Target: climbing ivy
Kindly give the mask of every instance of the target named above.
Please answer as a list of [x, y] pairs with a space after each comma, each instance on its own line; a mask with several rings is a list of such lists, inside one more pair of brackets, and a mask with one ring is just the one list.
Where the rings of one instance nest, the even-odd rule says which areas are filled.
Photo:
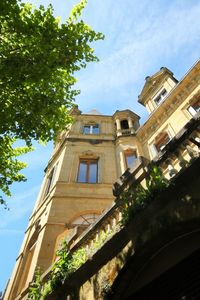
[[50, 294], [58, 287], [64, 283], [67, 278], [87, 261], [89, 257], [91, 257], [104, 243], [107, 239], [109, 237], [114, 233], [110, 229], [110, 232], [101, 232], [97, 241], [95, 241], [88, 251], [83, 246], [72, 253], [68, 248], [67, 242], [63, 241], [61, 248], [56, 252], [57, 259], [52, 268], [48, 281], [43, 283], [41, 279], [41, 272], [37, 269], [35, 274], [34, 279], [30, 286], [28, 296], [28, 300], [45, 300], [46, 296]]
[[34, 279], [29, 288], [28, 299], [29, 300], [40, 300], [42, 298], [41, 279], [41, 272], [39, 268], [37, 268], [35, 274]]
[[36, 271], [34, 278], [34, 280], [30, 286], [28, 296], [28, 300], [45, 300], [46, 296], [52, 293], [54, 289], [63, 284], [66, 279], [77, 269], [85, 262], [87, 258], [86, 251], [83, 247], [79, 249], [73, 253], [70, 252], [66, 241], [64, 241], [60, 249], [56, 253], [57, 259], [52, 268], [48, 281], [43, 283], [41, 279], [40, 272]]

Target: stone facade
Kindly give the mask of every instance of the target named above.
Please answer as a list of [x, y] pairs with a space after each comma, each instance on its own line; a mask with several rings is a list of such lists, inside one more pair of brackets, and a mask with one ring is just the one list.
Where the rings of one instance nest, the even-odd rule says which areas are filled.
[[[114, 197], [112, 191], [113, 185], [139, 157], [143, 157], [150, 161], [158, 159], [164, 152], [170, 142], [198, 112], [200, 108], [200, 61], [198, 61], [179, 82], [174, 77], [171, 71], [166, 68], [161, 68], [159, 72], [147, 78], [139, 98], [139, 102], [146, 107], [150, 114], [148, 120], [140, 127], [139, 122], [139, 116], [130, 110], [117, 111], [111, 116], [102, 115], [95, 110], [83, 115], [77, 108], [72, 111], [74, 122], [58, 138], [51, 158], [47, 166], [43, 183], [34, 209], [25, 236], [13, 273], [4, 296], [4, 300], [26, 299], [29, 285], [33, 278], [36, 267], [39, 266], [44, 273], [48, 271], [55, 260], [55, 254], [62, 240], [66, 239], [71, 249], [75, 245], [79, 236], [100, 217], [105, 214], [107, 209], [113, 206]], [[103, 296], [96, 294], [87, 281], [80, 289], [79, 299], [85, 299], [84, 294], [91, 295], [88, 299], [103, 299]], [[107, 262], [113, 282], [117, 273], [115, 269], [119, 270], [123, 265], [119, 266], [120, 253], [116, 257]], [[126, 253], [131, 246], [124, 245], [122, 253]], [[101, 279], [106, 282], [104, 276], [105, 271], [99, 271]]]

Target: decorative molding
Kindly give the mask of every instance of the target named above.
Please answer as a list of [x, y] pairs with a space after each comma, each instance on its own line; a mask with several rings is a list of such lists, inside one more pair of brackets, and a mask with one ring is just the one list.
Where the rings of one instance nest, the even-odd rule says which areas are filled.
[[95, 155], [94, 152], [90, 151], [92, 150], [88, 150], [81, 153], [82, 156], [94, 156]]

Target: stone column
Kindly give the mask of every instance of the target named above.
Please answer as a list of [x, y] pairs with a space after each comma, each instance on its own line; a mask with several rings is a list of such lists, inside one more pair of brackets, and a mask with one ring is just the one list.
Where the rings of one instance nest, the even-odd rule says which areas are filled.
[[131, 128], [131, 133], [134, 133], [133, 122], [132, 118], [130, 117], [128, 117], [128, 123], [130, 130]]
[[150, 144], [152, 145], [149, 145], [150, 152], [153, 159], [158, 153], [157, 150], [154, 144]]
[[119, 119], [117, 117], [116, 122], [117, 136], [120, 136], [121, 134], [121, 124]]

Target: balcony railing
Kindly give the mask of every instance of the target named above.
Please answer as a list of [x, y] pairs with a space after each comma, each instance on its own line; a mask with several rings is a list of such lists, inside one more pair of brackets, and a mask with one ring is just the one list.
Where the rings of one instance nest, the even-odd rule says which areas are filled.
[[127, 129], [121, 129], [117, 130], [117, 136], [128, 136], [134, 134], [135, 132], [134, 128], [131, 128]]

